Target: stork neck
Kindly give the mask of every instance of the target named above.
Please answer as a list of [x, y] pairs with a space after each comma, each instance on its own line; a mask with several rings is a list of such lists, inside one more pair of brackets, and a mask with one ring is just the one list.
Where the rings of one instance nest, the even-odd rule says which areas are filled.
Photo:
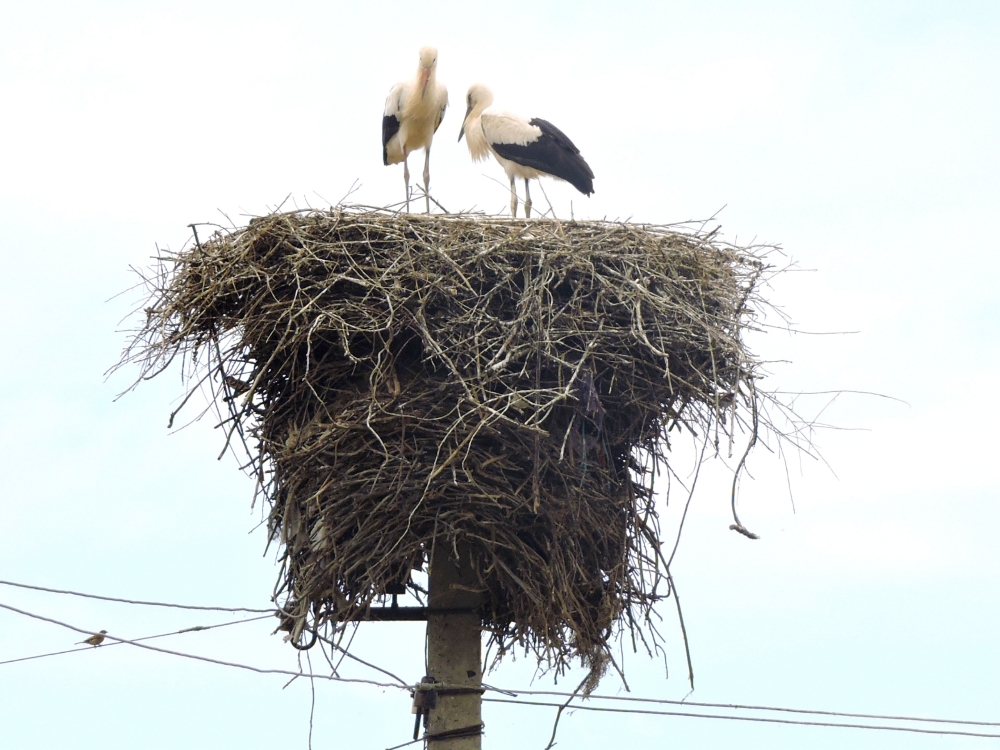
[[483, 110], [477, 107], [470, 115], [466, 122], [465, 134], [470, 154], [475, 161], [479, 161], [487, 158], [490, 152], [489, 144], [483, 132], [480, 116]]

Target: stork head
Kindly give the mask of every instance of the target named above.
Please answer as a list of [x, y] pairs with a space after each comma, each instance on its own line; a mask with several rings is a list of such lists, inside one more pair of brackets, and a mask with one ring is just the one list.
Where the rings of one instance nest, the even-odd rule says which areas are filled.
[[421, 47], [419, 54], [421, 69], [433, 69], [436, 65], [436, 63], [438, 52], [436, 48], [429, 46]]
[[490, 89], [484, 84], [476, 83], [469, 87], [466, 98], [467, 104], [467, 109], [463, 124], [458, 140], [461, 141], [465, 132], [465, 128], [473, 112], [480, 114], [493, 103], [493, 95]]
[[425, 95], [429, 80], [435, 71], [438, 53], [436, 48], [428, 46], [422, 47], [419, 54], [420, 64], [418, 70], [418, 75], [420, 80], [421, 98]]

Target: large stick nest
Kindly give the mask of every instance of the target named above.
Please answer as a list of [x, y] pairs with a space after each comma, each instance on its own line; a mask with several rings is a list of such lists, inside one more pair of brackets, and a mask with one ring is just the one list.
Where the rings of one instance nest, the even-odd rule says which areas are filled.
[[578, 656], [593, 667], [603, 661], [609, 640], [620, 627], [646, 632], [652, 606], [670, 593], [654, 503], [653, 479], [666, 468], [672, 429], [708, 435], [756, 408], [755, 363], [741, 337], [761, 303], [755, 292], [765, 267], [753, 249], [734, 248], [696, 230], [618, 223], [407, 215], [343, 208], [271, 214], [176, 254], [164, 254], [152, 276], [146, 321], [125, 353], [149, 378], [180, 354], [187, 362], [193, 392], [208, 383], [230, 437], [241, 438], [269, 509], [270, 537], [283, 543], [276, 599], [288, 614], [295, 637], [357, 619], [401, 585], [420, 595], [412, 573], [426, 565], [432, 545], [469, 545], [482, 594], [481, 620], [502, 655], [518, 643], [558, 670]]

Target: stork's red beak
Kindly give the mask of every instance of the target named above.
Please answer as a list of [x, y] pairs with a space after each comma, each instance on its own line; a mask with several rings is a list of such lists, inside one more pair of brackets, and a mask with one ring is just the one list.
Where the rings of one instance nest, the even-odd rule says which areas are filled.
[[423, 99], [425, 95], [429, 79], [430, 72], [430, 68], [423, 68], [421, 76], [421, 99]]

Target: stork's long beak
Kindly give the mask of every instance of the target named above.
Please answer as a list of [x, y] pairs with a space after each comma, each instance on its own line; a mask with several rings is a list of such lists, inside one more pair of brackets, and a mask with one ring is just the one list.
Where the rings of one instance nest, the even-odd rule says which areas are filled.
[[473, 108], [470, 104], [467, 110], [465, 117], [463, 120], [463, 124], [458, 138], [458, 142], [461, 141], [464, 134], [465, 124], [468, 120], [468, 118]]
[[430, 68], [423, 68], [421, 75], [421, 99], [423, 99], [425, 95], [429, 79], [430, 72]]

